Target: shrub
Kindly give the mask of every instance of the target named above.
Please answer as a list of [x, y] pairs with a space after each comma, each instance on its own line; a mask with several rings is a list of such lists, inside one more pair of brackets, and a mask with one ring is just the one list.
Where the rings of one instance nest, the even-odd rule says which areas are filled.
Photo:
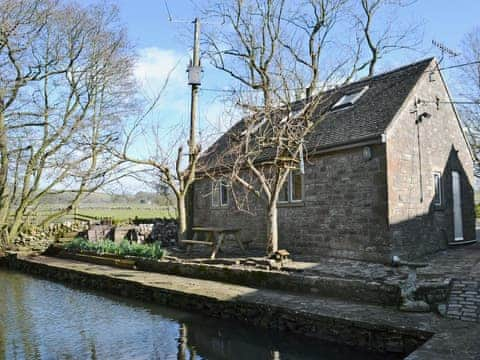
[[122, 256], [134, 256], [158, 259], [163, 258], [164, 252], [161, 248], [160, 243], [157, 242], [152, 244], [143, 244], [131, 243], [127, 240], [123, 240], [119, 245], [109, 240], [107, 240], [96, 242], [90, 242], [82, 238], [77, 238], [65, 245], [65, 250], [76, 251], [92, 251], [98, 254], [112, 254]]

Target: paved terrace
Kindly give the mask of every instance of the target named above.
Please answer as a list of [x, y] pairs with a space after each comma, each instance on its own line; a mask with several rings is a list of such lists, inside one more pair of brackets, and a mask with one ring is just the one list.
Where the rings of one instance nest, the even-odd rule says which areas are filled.
[[[437, 284], [450, 284], [451, 289], [448, 304], [446, 311], [449, 317], [461, 320], [480, 322], [480, 242], [476, 244], [452, 247], [447, 250], [419, 259], [420, 262], [428, 263], [426, 267], [417, 269], [418, 279], [418, 286], [425, 286]], [[306, 276], [313, 276], [370, 281], [391, 285], [398, 285], [406, 280], [409, 269], [404, 266], [397, 268], [380, 264], [333, 258], [326, 258], [319, 262], [293, 261], [281, 270], [285, 271], [304, 274]], [[183, 261], [199, 263], [226, 264], [234, 268], [240, 268], [245, 267], [245, 258], [235, 257], [235, 253], [222, 253], [215, 262], [203, 257], [201, 252], [188, 256], [179, 252], [173, 254]], [[252, 266], [263, 258], [253, 253]]]
[[[52, 257], [38, 256], [20, 258], [16, 265], [21, 269], [55, 279], [103, 289], [114, 290], [122, 294], [130, 289], [134, 289], [134, 296], [147, 293], [154, 300], [167, 297], [173, 298], [165, 303], [171, 305], [187, 304], [191, 307], [207, 312], [217, 311], [216, 316], [238, 318], [243, 308], [247, 309], [249, 316], [242, 315], [247, 322], [261, 322], [261, 316], [251, 310], [263, 307], [264, 311], [275, 314], [274, 318], [279, 316], [290, 330], [288, 320], [295, 322], [302, 318], [309, 322], [317, 318], [317, 324], [301, 327], [299, 332], [314, 336], [318, 333], [325, 337], [332, 339], [346, 337], [357, 344], [369, 346], [375, 339], [372, 335], [371, 329], [390, 334], [384, 336], [382, 342], [385, 346], [402, 351], [413, 346], [407, 342], [409, 334], [429, 338], [428, 333], [436, 334], [407, 358], [410, 359], [478, 359], [480, 352], [480, 343], [477, 339], [480, 332], [480, 325], [443, 318], [431, 313], [424, 314], [400, 313], [395, 308], [364, 304], [277, 291], [163, 274], [117, 268]], [[359, 267], [365, 272], [370, 266], [340, 266], [346, 274]], [[381, 268], [372, 267], [372, 276], [380, 276]], [[322, 268], [308, 267], [313, 271], [321, 271]]]
[[[470, 245], [452, 247], [444, 251], [418, 259], [419, 262], [427, 263], [428, 267], [418, 268], [418, 280], [427, 282], [458, 278], [467, 279], [480, 279], [480, 242]], [[332, 258], [325, 258], [320, 262], [300, 261], [295, 259], [283, 270], [298, 271], [314, 274], [319, 274], [343, 278], [362, 279], [393, 281], [404, 278], [408, 272], [406, 267], [395, 268], [385, 265], [360, 261]], [[205, 256], [208, 252], [196, 252], [188, 255], [181, 252], [173, 252], [172, 255], [180, 259], [197, 262], [210, 263], [229, 263], [233, 265], [246, 258], [236, 251], [219, 254], [217, 261], [211, 261]], [[261, 254], [257, 252], [252, 252], [246, 255], [251, 255], [251, 259], [261, 259]]]

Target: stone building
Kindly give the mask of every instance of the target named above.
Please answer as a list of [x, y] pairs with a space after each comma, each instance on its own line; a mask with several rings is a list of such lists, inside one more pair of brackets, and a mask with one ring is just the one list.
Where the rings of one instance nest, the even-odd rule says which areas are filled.
[[[474, 183], [472, 154], [445, 82], [435, 59], [431, 58], [331, 90], [331, 101], [322, 120], [306, 140], [306, 144], [316, 144], [314, 149], [310, 148], [304, 174], [292, 173], [289, 178], [284, 198], [279, 204], [279, 248], [288, 249], [295, 258], [318, 260], [323, 256], [329, 256], [389, 263], [395, 254], [407, 260], [446, 248], [451, 245], [475, 242]], [[241, 236], [255, 247], [265, 249], [266, 220], [265, 207], [259, 200], [251, 199], [250, 214], [236, 209], [228, 189], [200, 172], [194, 187], [192, 212], [194, 225], [233, 227], [242, 228]], [[224, 150], [229, 136], [241, 126], [241, 121], [219, 139], [203, 156], [207, 159]]]

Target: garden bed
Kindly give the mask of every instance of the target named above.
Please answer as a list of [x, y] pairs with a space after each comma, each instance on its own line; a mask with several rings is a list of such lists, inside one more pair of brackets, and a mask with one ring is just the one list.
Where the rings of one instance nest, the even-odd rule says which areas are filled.
[[76, 238], [62, 247], [62, 249], [68, 252], [78, 253], [79, 252], [88, 255], [109, 257], [116, 258], [122, 258], [129, 256], [152, 259], [160, 259], [164, 256], [165, 252], [161, 247], [159, 243], [143, 244], [132, 243], [127, 240], [123, 240], [119, 244], [108, 240], [96, 242], [90, 242], [81, 238]]

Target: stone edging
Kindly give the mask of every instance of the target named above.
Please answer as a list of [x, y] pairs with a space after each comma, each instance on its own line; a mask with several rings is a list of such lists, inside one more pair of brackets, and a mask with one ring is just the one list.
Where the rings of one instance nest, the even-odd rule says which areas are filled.
[[[311, 276], [288, 272], [263, 270], [259, 269], [240, 269], [222, 265], [203, 264], [171, 261], [159, 261], [133, 257], [126, 257], [135, 261], [135, 269], [145, 271], [208, 280], [219, 281], [239, 285], [259, 287], [268, 289], [290, 291], [297, 293], [311, 294], [372, 304], [394, 306], [399, 305], [400, 299], [400, 290], [398, 286], [379, 283], [379, 282], [321, 276]], [[101, 265], [117, 266], [111, 260], [98, 255], [90, 256], [83, 254], [77, 254], [63, 251], [55, 255], [57, 257], [94, 263]]]

